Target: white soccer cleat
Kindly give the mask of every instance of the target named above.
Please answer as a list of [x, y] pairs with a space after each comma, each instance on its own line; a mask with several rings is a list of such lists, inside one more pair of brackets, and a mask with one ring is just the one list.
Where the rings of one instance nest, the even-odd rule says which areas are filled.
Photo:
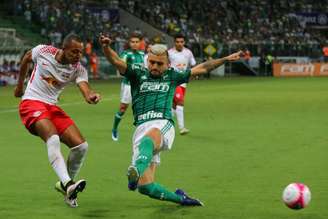
[[57, 191], [63, 195], [64, 195], [64, 202], [70, 206], [70, 207], [74, 208], [78, 207], [77, 198], [73, 199], [68, 199], [66, 195], [66, 192], [64, 187], [60, 181], [58, 181], [57, 183], [56, 181], [55, 187], [56, 191]]
[[73, 199], [66, 198], [68, 197], [66, 195], [64, 199], [64, 200], [66, 204], [72, 208], [74, 208], [78, 207], [77, 198]]
[[77, 201], [77, 195], [78, 193], [83, 191], [86, 185], [86, 181], [82, 179], [82, 180], [77, 181], [77, 182], [72, 184], [67, 187], [67, 189], [65, 197], [65, 201], [70, 207], [74, 208], [78, 206]]
[[74, 199], [76, 198], [78, 193], [83, 191], [86, 185], [86, 181], [82, 179], [82, 180], [77, 181], [77, 182], [72, 184], [67, 187], [66, 196], [70, 199]]
[[180, 129], [180, 135], [184, 135], [188, 133], [189, 133], [189, 129], [185, 128], [181, 128], [183, 129]]

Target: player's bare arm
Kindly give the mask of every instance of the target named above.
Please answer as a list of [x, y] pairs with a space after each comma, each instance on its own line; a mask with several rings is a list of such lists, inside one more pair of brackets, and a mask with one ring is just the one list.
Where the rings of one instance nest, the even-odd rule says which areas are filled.
[[238, 51], [238, 52], [232, 54], [228, 56], [222, 58], [210, 60], [197, 65], [191, 69], [191, 75], [195, 75], [204, 74], [218, 67], [228, 61], [234, 61], [239, 60], [241, 55], [242, 55], [242, 51]]
[[24, 81], [26, 77], [26, 75], [30, 67], [30, 65], [32, 61], [32, 52], [30, 49], [24, 56], [21, 62], [21, 65], [19, 73], [18, 83], [15, 89], [14, 93], [15, 97], [19, 97], [23, 96], [24, 92]]
[[87, 103], [88, 102], [90, 104], [97, 104], [99, 102], [101, 98], [100, 94], [97, 93], [91, 90], [89, 84], [85, 81], [83, 81], [78, 84], [78, 86], [79, 88]]
[[119, 70], [120, 74], [124, 75], [125, 72], [127, 68], [127, 64], [122, 60], [114, 50], [110, 48], [110, 44], [112, 43], [112, 40], [108, 37], [104, 35], [102, 35], [99, 37], [99, 41], [102, 47], [104, 54], [108, 61], [112, 64]]

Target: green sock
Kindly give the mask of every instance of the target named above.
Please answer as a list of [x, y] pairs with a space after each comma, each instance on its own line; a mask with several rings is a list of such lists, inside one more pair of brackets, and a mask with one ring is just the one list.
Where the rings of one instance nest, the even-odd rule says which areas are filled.
[[138, 191], [142, 194], [143, 194], [155, 199], [169, 201], [177, 203], [181, 203], [183, 197], [167, 190], [159, 184], [155, 183], [152, 183], [150, 184], [143, 185], [138, 187]]
[[153, 152], [154, 144], [152, 138], [146, 136], [142, 138], [140, 143], [138, 147], [139, 147], [139, 154], [136, 160], [135, 165], [138, 170], [140, 176], [142, 176], [147, 168], [148, 168], [151, 162], [153, 156]]
[[113, 130], [117, 130], [118, 128], [118, 126], [121, 120], [123, 115], [124, 115], [124, 112], [118, 111], [120, 112], [118, 112], [115, 114], [113, 126]]

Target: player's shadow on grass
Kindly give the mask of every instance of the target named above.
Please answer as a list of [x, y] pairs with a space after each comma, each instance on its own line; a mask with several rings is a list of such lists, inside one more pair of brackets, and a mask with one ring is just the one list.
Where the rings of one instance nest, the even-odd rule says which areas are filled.
[[189, 207], [177, 205], [160, 205], [156, 206], [152, 206], [155, 210], [152, 212], [153, 218], [160, 218], [161, 215], [166, 217], [169, 215], [175, 216], [176, 217], [177, 215], [181, 216], [185, 216], [189, 214], [190, 214], [190, 209], [193, 207]]
[[82, 213], [81, 216], [87, 218], [108, 218], [109, 216], [108, 212], [109, 213], [110, 212], [109, 209], [97, 209], [93, 210], [90, 210], [87, 212]]

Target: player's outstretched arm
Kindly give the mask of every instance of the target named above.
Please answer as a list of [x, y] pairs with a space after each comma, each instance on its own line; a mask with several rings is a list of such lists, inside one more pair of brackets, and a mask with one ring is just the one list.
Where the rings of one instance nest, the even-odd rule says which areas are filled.
[[78, 86], [80, 90], [86, 101], [87, 102], [90, 104], [96, 104], [100, 101], [101, 97], [100, 94], [97, 93], [91, 90], [89, 85], [88, 82], [84, 81], [83, 81], [79, 83], [78, 82]]
[[23, 96], [24, 92], [24, 83], [26, 76], [26, 75], [29, 69], [30, 65], [30, 64], [32, 61], [32, 52], [31, 50], [27, 52], [26, 53], [23, 58], [21, 62], [19, 74], [18, 81], [18, 83], [15, 89], [14, 94], [15, 97], [19, 97]]
[[197, 65], [191, 69], [191, 75], [195, 75], [204, 74], [218, 67], [223, 64], [227, 61], [234, 61], [239, 60], [242, 53], [242, 51], [238, 51], [238, 52], [232, 54], [228, 56], [222, 58], [210, 60]]
[[114, 50], [110, 48], [110, 44], [112, 43], [112, 40], [108, 37], [104, 35], [100, 35], [99, 40], [100, 43], [105, 56], [110, 63], [112, 64], [119, 70], [120, 74], [124, 75], [126, 71], [127, 67], [127, 65], [118, 55]]

